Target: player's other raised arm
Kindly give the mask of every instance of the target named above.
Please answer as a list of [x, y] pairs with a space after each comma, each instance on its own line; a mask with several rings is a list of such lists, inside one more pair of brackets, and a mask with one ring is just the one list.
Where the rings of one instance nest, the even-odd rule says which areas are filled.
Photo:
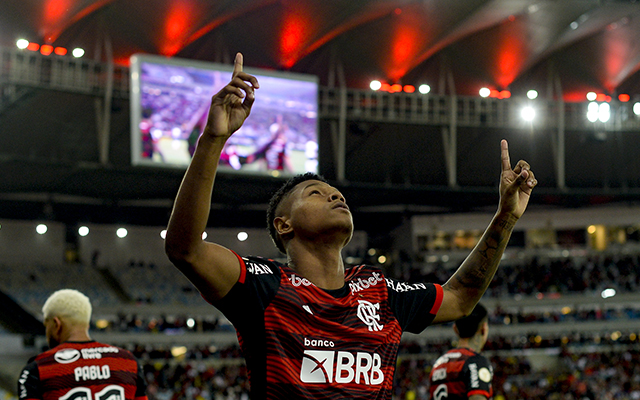
[[469, 314], [483, 295], [490, 283], [497, 269], [516, 222], [522, 216], [526, 209], [533, 189], [537, 184], [534, 174], [526, 160], [520, 160], [512, 170], [507, 141], [501, 140], [501, 161], [500, 200], [497, 212], [476, 246], [454, 274], [443, 286], [443, 301], [434, 322], [445, 322], [458, 319]]
[[209, 216], [213, 186], [218, 164], [223, 147], [230, 136], [240, 128], [249, 115], [255, 99], [255, 89], [260, 88], [257, 79], [243, 71], [243, 55], [238, 53], [235, 59], [232, 80], [216, 94], [212, 97], [206, 128], [200, 137], [191, 162], [186, 172], [178, 192], [168, 226], [165, 243], [166, 254], [176, 267], [184, 273], [208, 301], [214, 301], [226, 295], [239, 278], [240, 268], [238, 259], [231, 251], [217, 244], [206, 242], [202, 239], [202, 234], [206, 227]]

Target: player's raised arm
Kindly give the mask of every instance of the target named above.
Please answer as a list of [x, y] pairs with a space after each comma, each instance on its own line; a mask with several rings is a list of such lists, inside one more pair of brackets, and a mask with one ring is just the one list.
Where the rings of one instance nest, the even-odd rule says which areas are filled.
[[243, 71], [243, 55], [238, 53], [235, 59], [232, 79], [226, 86], [213, 96], [206, 126], [199, 140], [191, 162], [186, 172], [177, 195], [167, 229], [165, 244], [165, 251], [169, 258], [193, 283], [207, 300], [214, 301], [224, 296], [236, 282], [240, 273], [239, 261], [233, 253], [221, 246], [202, 240], [202, 234], [207, 225], [211, 203], [211, 196], [219, 159], [223, 148], [229, 137], [240, 128], [249, 115], [255, 99], [254, 89], [260, 88], [257, 79]]
[[500, 200], [498, 210], [476, 246], [454, 274], [443, 286], [443, 302], [435, 319], [435, 323], [455, 320], [469, 314], [483, 295], [493, 278], [517, 220], [522, 216], [528, 204], [532, 189], [537, 185], [537, 181], [527, 162], [521, 159], [512, 170], [507, 141], [502, 139], [501, 146], [501, 162], [502, 168], [500, 184]]

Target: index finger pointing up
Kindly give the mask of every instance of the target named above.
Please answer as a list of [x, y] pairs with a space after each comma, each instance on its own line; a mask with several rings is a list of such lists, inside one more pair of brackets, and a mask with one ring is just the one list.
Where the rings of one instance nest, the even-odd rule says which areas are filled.
[[510, 158], [508, 148], [508, 143], [504, 138], [501, 142], [501, 154], [502, 170], [505, 171], [510, 170], [511, 168]]
[[242, 53], [238, 52], [235, 57], [234, 64], [233, 77], [235, 78], [239, 73], [243, 71], [243, 57]]

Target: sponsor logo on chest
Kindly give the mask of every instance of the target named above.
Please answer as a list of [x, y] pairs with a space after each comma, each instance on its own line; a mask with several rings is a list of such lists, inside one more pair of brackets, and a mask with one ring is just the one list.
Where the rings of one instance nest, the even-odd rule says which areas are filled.
[[380, 355], [376, 353], [343, 351], [323, 350], [305, 350], [301, 364], [300, 379], [303, 383], [352, 383], [364, 385], [378, 385], [384, 382], [384, 374], [381, 367], [382, 364]]
[[356, 279], [349, 281], [349, 285], [352, 295], [356, 293], [369, 288], [376, 285], [384, 280], [380, 273], [374, 272], [369, 278], [363, 279], [360, 277]]

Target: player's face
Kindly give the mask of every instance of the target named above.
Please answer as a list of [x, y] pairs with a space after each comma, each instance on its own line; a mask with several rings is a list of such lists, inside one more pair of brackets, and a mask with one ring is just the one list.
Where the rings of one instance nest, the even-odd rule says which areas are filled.
[[314, 180], [309, 180], [298, 184], [291, 193], [289, 201], [290, 206], [289, 213], [290, 221], [296, 235], [307, 237], [312, 241], [322, 235], [332, 234], [344, 236], [344, 246], [351, 238], [353, 230], [353, 222], [351, 213], [343, 195], [335, 188], [325, 182]]

